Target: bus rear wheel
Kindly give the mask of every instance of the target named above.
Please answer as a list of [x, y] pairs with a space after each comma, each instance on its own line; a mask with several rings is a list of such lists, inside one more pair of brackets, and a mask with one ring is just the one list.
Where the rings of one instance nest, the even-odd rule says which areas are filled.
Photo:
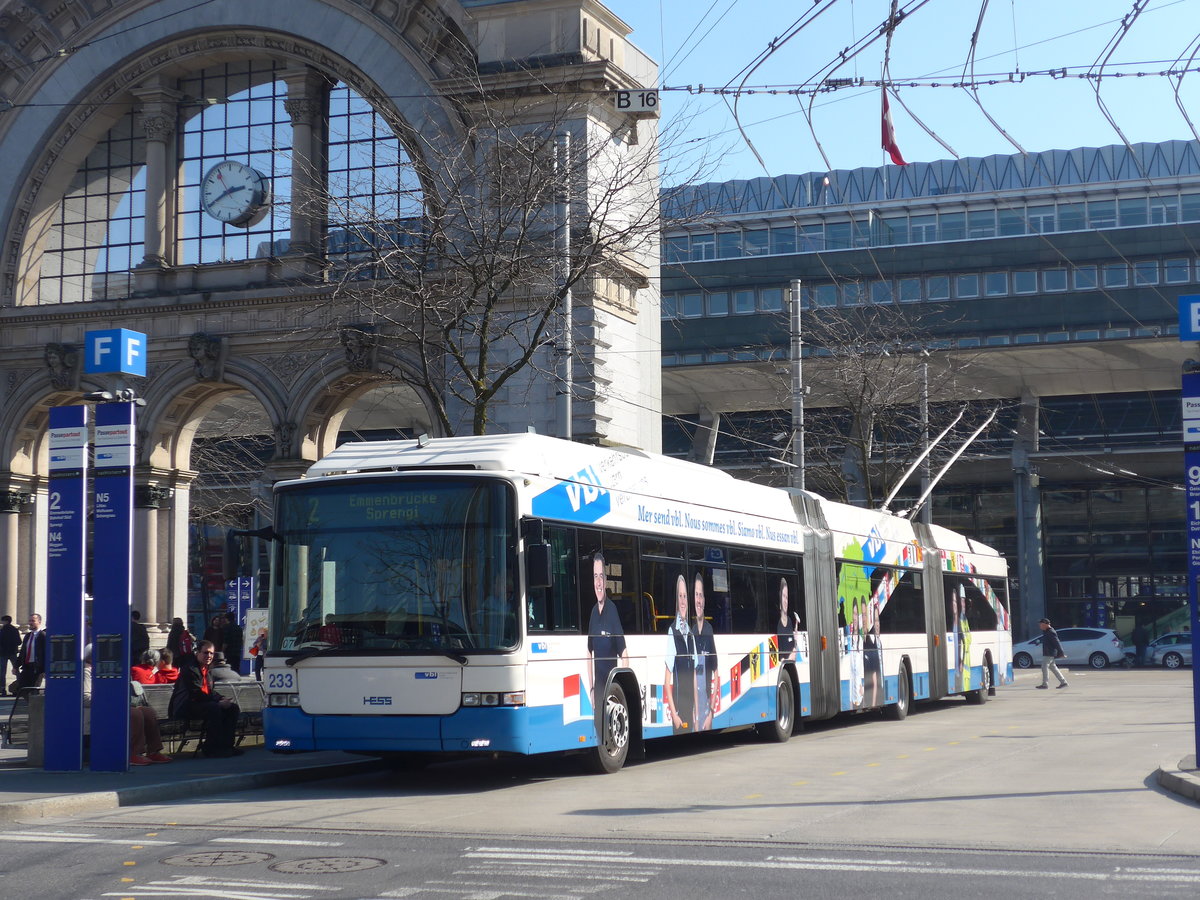
[[605, 697], [600, 719], [600, 734], [598, 734], [598, 745], [591, 753], [591, 768], [599, 774], [610, 774], [618, 772], [624, 765], [629, 752], [631, 736], [631, 723], [629, 707], [623, 689], [619, 683], [613, 681], [608, 687]]
[[790, 676], [785, 672], [781, 674], [777, 689], [776, 715], [774, 721], [758, 724], [756, 728], [759, 734], [771, 741], [778, 743], [787, 742], [793, 733], [795, 709], [794, 692]]
[[907, 664], [901, 664], [897, 679], [897, 702], [884, 707], [884, 716], [890, 720], [899, 721], [905, 719], [908, 714], [911, 698], [910, 678]]

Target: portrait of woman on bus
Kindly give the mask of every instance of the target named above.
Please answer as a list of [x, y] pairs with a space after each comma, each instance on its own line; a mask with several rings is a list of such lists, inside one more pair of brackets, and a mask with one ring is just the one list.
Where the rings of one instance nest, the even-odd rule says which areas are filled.
[[776, 628], [777, 642], [780, 662], [799, 661], [797, 650], [798, 645], [796, 633], [798, 622], [798, 618], [790, 611], [789, 596], [789, 589], [786, 578], [781, 576], [779, 583], [779, 614], [776, 621]]
[[664, 676], [664, 698], [674, 731], [680, 733], [695, 729], [695, 707], [696, 639], [689, 623], [687, 582], [682, 572], [676, 578], [676, 617], [667, 630], [668, 641], [667, 660]]

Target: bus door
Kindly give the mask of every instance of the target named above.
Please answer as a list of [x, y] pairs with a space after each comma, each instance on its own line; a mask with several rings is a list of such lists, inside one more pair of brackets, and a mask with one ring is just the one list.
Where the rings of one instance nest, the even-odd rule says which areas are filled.
[[929, 550], [925, 553], [924, 594], [929, 654], [930, 700], [946, 696], [949, 692], [948, 659], [944, 589], [941, 568], [941, 553]]
[[830, 718], [839, 712], [841, 695], [839, 653], [839, 635], [837, 613], [837, 589], [833, 545], [829, 531], [805, 531], [804, 566], [805, 594], [810, 653], [811, 715], [814, 719]]

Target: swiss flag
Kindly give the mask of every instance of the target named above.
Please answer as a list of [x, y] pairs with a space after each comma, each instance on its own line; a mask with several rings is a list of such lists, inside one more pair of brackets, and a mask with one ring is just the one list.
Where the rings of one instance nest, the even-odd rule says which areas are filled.
[[892, 162], [897, 165], [907, 165], [896, 143], [887, 94], [886, 85], [882, 90], [882, 120], [881, 124], [882, 140], [882, 149], [888, 153]]

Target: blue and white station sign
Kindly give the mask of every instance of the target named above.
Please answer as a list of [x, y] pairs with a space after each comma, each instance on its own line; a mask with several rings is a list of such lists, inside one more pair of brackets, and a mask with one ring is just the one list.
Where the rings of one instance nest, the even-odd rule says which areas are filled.
[[126, 329], [111, 329], [100, 331], [90, 331], [85, 334], [85, 373], [106, 374], [117, 373], [141, 376], [146, 375], [146, 335]]
[[1181, 341], [1200, 341], [1200, 295], [1182, 295], [1178, 297], [1179, 321], [1179, 337]]

